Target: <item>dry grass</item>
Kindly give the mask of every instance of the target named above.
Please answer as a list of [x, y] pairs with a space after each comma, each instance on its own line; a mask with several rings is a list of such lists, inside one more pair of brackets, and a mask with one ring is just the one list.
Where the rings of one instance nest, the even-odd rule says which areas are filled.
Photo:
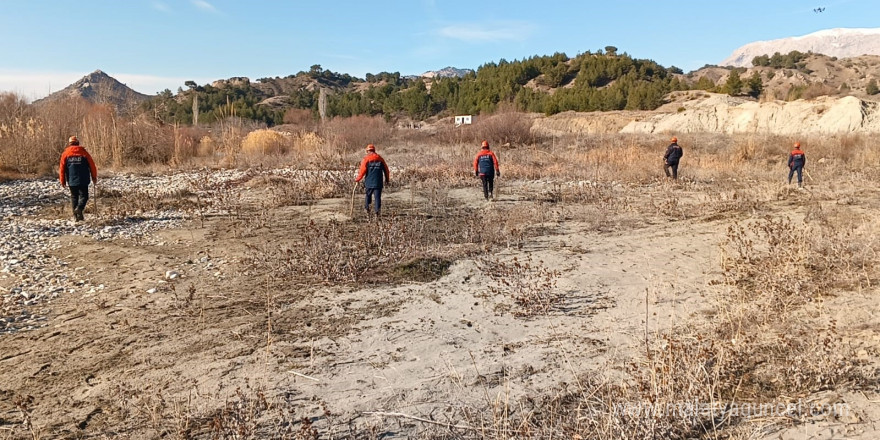
[[436, 273], [441, 274], [446, 262], [483, 252], [493, 246], [515, 246], [524, 239], [523, 225], [530, 220], [527, 216], [512, 215], [508, 212], [498, 212], [487, 215], [479, 215], [468, 209], [450, 208], [441, 216], [416, 213], [390, 215], [377, 221], [351, 223], [334, 221], [324, 222], [311, 221], [298, 226], [293, 235], [298, 238], [291, 243], [266, 246], [257, 250], [253, 257], [254, 265], [259, 261], [270, 261], [273, 272], [289, 282], [313, 286], [318, 282], [332, 285], [401, 282], [400, 276], [424, 280], [424, 268], [418, 267], [426, 263], [439, 262], [441, 269]]
[[[858, 361], [832, 321], [816, 313], [819, 296], [830, 294], [831, 289], [856, 289], [877, 274], [873, 261], [865, 259], [873, 242], [866, 235], [833, 233], [834, 228], [817, 230], [785, 220], [759, 220], [747, 230], [732, 226], [724, 246], [732, 256], [725, 257], [721, 286], [711, 318], [703, 322], [676, 326], [666, 333], [645, 333], [643, 356], [627, 365], [628, 378], [621, 381], [598, 372], [586, 372], [575, 380], [541, 396], [512, 401], [503, 397], [486, 402], [484, 407], [458, 406], [448, 418], [449, 423], [431, 429], [436, 438], [541, 438], [618, 439], [671, 438], [746, 438], [766, 427], [767, 419], [753, 418], [762, 405], [795, 404], [799, 398], [822, 390], [869, 386], [875, 381], [874, 371]], [[509, 279], [535, 280], [532, 276], [517, 276], [511, 272], [528, 269], [533, 265], [513, 262], [514, 270], [506, 266], [507, 279], [498, 289], [510, 292], [542, 292], [551, 287], [541, 275], [534, 286], [518, 283]], [[816, 415], [803, 407], [770, 420], [774, 423], [800, 423]], [[830, 277], [826, 270], [832, 270], [840, 277]], [[834, 248], [834, 255], [819, 255]], [[814, 257], [828, 259], [820, 264]], [[834, 259], [834, 267], [824, 267]]]
[[361, 150], [368, 144], [372, 143], [381, 149], [387, 141], [391, 139], [394, 131], [393, 126], [380, 117], [355, 116], [348, 118], [334, 118], [323, 126], [320, 133], [322, 137], [328, 140], [331, 146], [346, 152], [352, 152]]

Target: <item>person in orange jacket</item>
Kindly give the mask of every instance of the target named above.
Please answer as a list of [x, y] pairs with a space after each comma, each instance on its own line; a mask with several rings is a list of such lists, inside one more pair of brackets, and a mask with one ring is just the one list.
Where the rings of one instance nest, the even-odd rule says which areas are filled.
[[88, 187], [91, 182], [97, 183], [97, 170], [94, 161], [85, 148], [81, 146], [76, 136], [70, 136], [67, 146], [63, 152], [60, 160], [59, 175], [61, 185], [69, 187], [75, 222], [84, 220], [83, 211], [89, 199]]
[[795, 142], [793, 151], [790, 154], [788, 161], [788, 165], [790, 169], [788, 177], [788, 183], [791, 184], [794, 173], [797, 172], [798, 186], [802, 187], [802, 175], [806, 160], [804, 152], [802, 150], [799, 142]]
[[370, 212], [370, 206], [373, 198], [375, 198], [375, 212], [378, 218], [381, 211], [381, 195], [384, 184], [390, 183], [390, 171], [386, 163], [382, 157], [375, 152], [375, 147], [372, 143], [366, 146], [366, 154], [361, 162], [358, 175], [355, 181], [360, 182], [363, 178], [365, 190], [365, 209], [368, 215]]
[[494, 192], [494, 180], [496, 176], [500, 178], [500, 171], [497, 156], [490, 150], [488, 141], [483, 140], [481, 146], [481, 150], [475, 158], [473, 162], [473, 166], [476, 177], [480, 177], [482, 184], [485, 200], [494, 199], [493, 190]]

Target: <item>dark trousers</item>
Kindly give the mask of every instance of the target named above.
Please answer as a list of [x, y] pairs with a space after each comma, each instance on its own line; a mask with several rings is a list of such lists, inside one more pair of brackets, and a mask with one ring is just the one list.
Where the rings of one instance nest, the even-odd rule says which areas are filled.
[[84, 210], [89, 199], [88, 184], [83, 186], [69, 186], [71, 198], [72, 207], [74, 211], [80, 211]]
[[494, 175], [481, 175], [480, 178], [481, 178], [484, 196], [488, 201], [490, 195], [494, 190]]
[[790, 172], [788, 178], [789, 185], [792, 181], [792, 179], [795, 172], [797, 172], [797, 176], [798, 184], [801, 185], [802, 183], [802, 179], [803, 167], [801, 164], [800, 166], [796, 166], [790, 167]]
[[[672, 164], [666, 163], [664, 166], [664, 171], [667, 177], [672, 177], [673, 179], [677, 179], [677, 175], [678, 165], [680, 164], [676, 163]], [[671, 172], [670, 174], [670, 170], [671, 168]]]
[[366, 188], [365, 199], [365, 210], [369, 212], [371, 203], [374, 197], [375, 199], [375, 211], [377, 215], [380, 213], [381, 207], [381, 200], [382, 188]]

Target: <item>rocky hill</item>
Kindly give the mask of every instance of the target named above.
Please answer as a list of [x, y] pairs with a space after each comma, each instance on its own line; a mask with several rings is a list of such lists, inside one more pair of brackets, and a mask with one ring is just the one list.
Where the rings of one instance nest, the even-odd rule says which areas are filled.
[[[794, 100], [801, 98], [814, 98], [820, 96], [830, 96], [834, 97], [853, 96], [863, 99], [877, 99], [877, 95], [868, 95], [867, 87], [871, 80], [880, 81], [880, 55], [867, 55], [849, 58], [840, 58], [819, 54], [809, 54], [793, 68], [778, 68], [762, 66], [750, 66], [746, 68], [736, 68], [739, 75], [744, 80], [757, 73], [761, 76], [763, 87], [762, 99]], [[696, 84], [701, 77], [705, 77], [717, 85], [724, 85], [734, 68], [709, 66], [682, 76], [682, 80], [690, 84]]]
[[34, 102], [36, 106], [64, 98], [79, 97], [93, 103], [112, 105], [119, 113], [129, 113], [135, 110], [139, 104], [149, 99], [149, 95], [139, 93], [100, 70], [96, 70], [63, 89]]
[[880, 55], [880, 28], [838, 28], [823, 30], [802, 36], [765, 41], [752, 42], [737, 49], [727, 58], [719, 64], [723, 66], [750, 67], [752, 61], [756, 56], [771, 55], [776, 52], [784, 54], [796, 50], [802, 52], [813, 52], [835, 57], [857, 57], [863, 55]]
[[863, 133], [880, 133], [880, 103], [861, 99], [852, 96], [838, 97], [823, 96], [813, 99], [801, 99], [789, 102], [776, 100], [760, 102], [745, 98], [700, 91], [685, 91], [670, 94], [668, 103], [653, 111], [625, 111], [582, 113], [567, 112], [548, 117], [536, 117], [533, 130], [545, 135], [616, 133], [755, 133], [789, 135]]
[[422, 74], [421, 77], [428, 78], [441, 78], [458, 77], [462, 77], [470, 73], [473, 73], [474, 71], [470, 69], [462, 69], [451, 67], [447, 67], [436, 71], [428, 71]]

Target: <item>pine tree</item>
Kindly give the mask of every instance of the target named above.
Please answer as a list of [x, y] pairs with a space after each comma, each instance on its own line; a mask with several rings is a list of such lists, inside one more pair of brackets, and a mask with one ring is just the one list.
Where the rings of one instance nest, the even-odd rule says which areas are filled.
[[730, 73], [723, 89], [725, 93], [726, 93], [732, 96], [739, 95], [742, 91], [743, 83], [741, 79], [738, 71], [735, 69]]
[[749, 79], [747, 83], [749, 90], [749, 96], [755, 98], [759, 97], [763, 90], [763, 85], [762, 80], [760, 74], [756, 71]]
[[699, 90], [712, 91], [716, 86], [716, 84], [706, 76], [702, 76], [704, 77], [700, 77], [694, 87]]
[[880, 88], [878, 88], [878, 85], [876, 79], [872, 78], [873, 79], [870, 79], [866, 86], [866, 93], [869, 95], [874, 95], [880, 92]]

